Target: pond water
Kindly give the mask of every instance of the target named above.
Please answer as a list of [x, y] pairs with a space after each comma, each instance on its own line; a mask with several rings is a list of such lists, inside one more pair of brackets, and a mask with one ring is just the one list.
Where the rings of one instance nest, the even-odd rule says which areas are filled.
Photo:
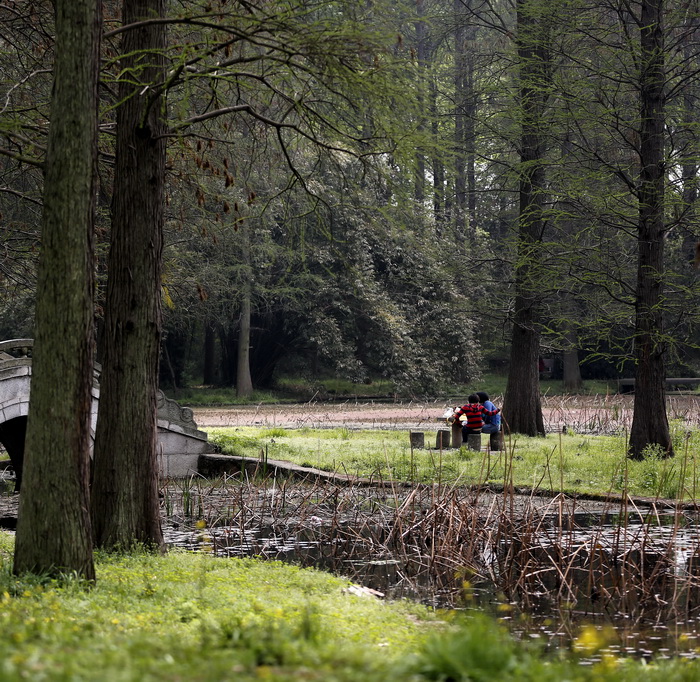
[[[539, 639], [552, 648], [575, 646], [584, 624], [595, 630], [598, 644], [589, 661], [605, 654], [643, 656], [697, 656], [700, 649], [700, 520], [697, 513], [628, 508], [579, 509], [572, 500], [516, 500], [506, 495], [478, 496], [469, 491], [427, 488], [400, 492], [295, 486], [283, 488], [249, 486], [229, 491], [186, 491], [186, 505], [169, 502], [180, 511], [169, 515], [165, 533], [170, 545], [228, 556], [257, 556], [331, 571], [390, 598], [409, 598], [439, 609], [485, 609], [493, 612], [520, 638]], [[194, 518], [205, 519], [205, 528], [195, 528]]]

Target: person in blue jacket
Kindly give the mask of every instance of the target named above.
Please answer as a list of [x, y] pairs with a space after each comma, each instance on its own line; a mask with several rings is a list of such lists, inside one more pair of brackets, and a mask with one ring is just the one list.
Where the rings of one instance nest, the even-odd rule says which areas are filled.
[[[500, 432], [501, 426], [501, 415], [499, 410], [497, 413], [492, 415], [493, 416], [484, 415], [484, 424], [482, 428], [482, 433], [489, 434]], [[479, 402], [489, 411], [497, 410], [495, 404], [491, 402], [487, 393], [482, 391], [476, 393], [479, 399]]]

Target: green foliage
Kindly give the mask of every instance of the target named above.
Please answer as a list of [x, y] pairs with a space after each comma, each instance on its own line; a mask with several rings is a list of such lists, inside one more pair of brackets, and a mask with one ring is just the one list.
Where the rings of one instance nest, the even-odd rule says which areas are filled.
[[675, 499], [678, 493], [678, 473], [673, 459], [665, 457], [661, 447], [650, 445], [644, 449], [642, 458], [638, 465], [636, 474], [638, 483], [648, 496]]
[[261, 433], [261, 437], [262, 439], [283, 437], [286, 433], [286, 429], [279, 427], [274, 427], [266, 430]]
[[518, 671], [519, 658], [523, 659], [520, 649], [507, 633], [487, 618], [474, 616], [461, 626], [446, 633], [441, 633], [430, 638], [420, 655], [416, 667], [422, 678], [429, 680], [495, 680], [514, 679]]

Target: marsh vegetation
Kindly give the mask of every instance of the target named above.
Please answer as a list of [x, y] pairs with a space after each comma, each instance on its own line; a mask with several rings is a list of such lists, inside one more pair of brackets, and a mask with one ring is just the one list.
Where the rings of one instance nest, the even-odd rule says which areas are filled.
[[[399, 418], [391, 425], [387, 411], [359, 406], [345, 411], [325, 406], [296, 429], [289, 422], [302, 415], [283, 407], [273, 414], [259, 410], [260, 425], [210, 429], [210, 434], [224, 452], [259, 460], [258, 476], [236, 475], [213, 480], [196, 478], [170, 486], [164, 496], [167, 517], [175, 521], [165, 533], [172, 544], [228, 556], [257, 556], [327, 569], [394, 598], [407, 597], [437, 609], [490, 611], [520, 638], [545, 642], [551, 649], [571, 648], [587, 626], [596, 630], [600, 648], [615, 656], [695, 656], [700, 630], [700, 536], [694, 499], [700, 484], [697, 457], [699, 438], [691, 402], [677, 402], [672, 427], [678, 455], [671, 459], [651, 450], [641, 462], [626, 457], [624, 427], [629, 412], [619, 396], [613, 400], [560, 398], [549, 414], [570, 426], [545, 438], [506, 437], [506, 451], [489, 452], [484, 436], [482, 452], [434, 447], [440, 406], [411, 405], [413, 424], [426, 430], [426, 449], [411, 448], [409, 423]], [[267, 459], [289, 460], [304, 466], [362, 477], [363, 486], [299, 482], [276, 475], [262, 476]], [[370, 412], [384, 428], [360, 428]]]

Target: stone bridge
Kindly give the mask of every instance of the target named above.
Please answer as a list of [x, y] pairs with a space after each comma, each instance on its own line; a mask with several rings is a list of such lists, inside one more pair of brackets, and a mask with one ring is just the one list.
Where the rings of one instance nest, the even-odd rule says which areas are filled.
[[[8, 452], [19, 483], [21, 479], [27, 418], [29, 405], [32, 364], [31, 358], [33, 339], [16, 339], [0, 342], [0, 442]], [[159, 391], [158, 396], [158, 452], [161, 476], [176, 478], [187, 477], [198, 471], [199, 455], [215, 452], [214, 446], [209, 443], [206, 432], [200, 431], [194, 421], [192, 410], [182, 407]], [[92, 392], [91, 432], [94, 437], [99, 399], [99, 365], [95, 371]]]

